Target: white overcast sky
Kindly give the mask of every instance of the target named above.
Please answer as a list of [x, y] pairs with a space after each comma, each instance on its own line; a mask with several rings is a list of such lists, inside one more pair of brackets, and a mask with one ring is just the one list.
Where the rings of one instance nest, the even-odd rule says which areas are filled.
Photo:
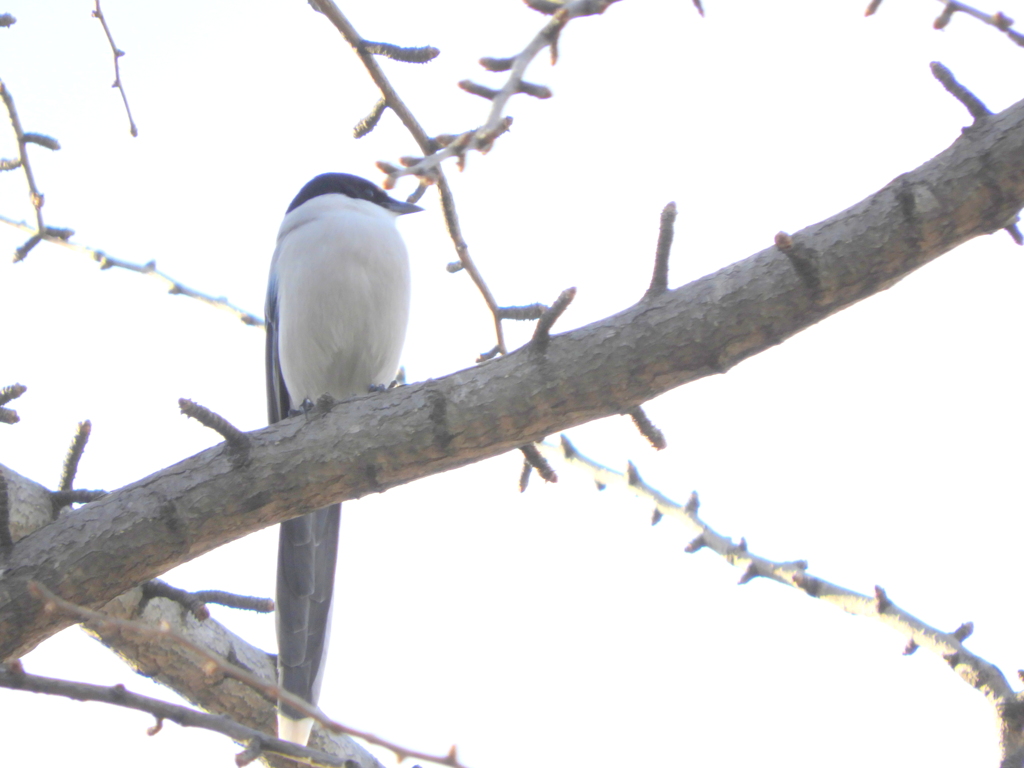
[[[322, 705], [332, 716], [421, 750], [444, 752], [454, 742], [471, 768], [586, 766], [995, 765], [997, 733], [987, 703], [934, 656], [901, 657], [904, 640], [877, 622], [848, 616], [771, 582], [735, 586], [740, 573], [706, 552], [685, 556], [686, 534], [669, 519], [652, 529], [648, 506], [563, 469], [559, 484], [516, 492], [521, 458], [515, 453], [345, 505], [334, 641]], [[1019, 100], [1024, 52], [991, 28], [959, 16], [944, 32], [930, 28], [940, 4], [927, 0], [885, 0], [875, 18], [862, 17], [867, 1], [707, 1], [703, 20], [687, 0], [625, 0], [600, 17], [573, 21], [562, 37], [558, 66], [538, 58], [527, 77], [553, 88], [552, 100], [513, 99], [513, 131], [452, 179], [466, 240], [501, 304], [549, 303], [567, 286], [580, 291], [557, 330], [584, 325], [631, 305], [647, 286], [661, 207], [675, 199], [680, 209], [670, 283], [680, 285], [767, 247], [778, 230], [795, 231], [852, 205], [951, 144], [970, 117], [930, 76], [929, 62], [939, 59], [995, 111]], [[708, 523], [767, 558], [809, 560], [813, 573], [864, 593], [881, 583], [896, 603], [940, 629], [975, 621], [970, 647], [1012, 676], [1024, 663], [1024, 630], [1018, 596], [1022, 508], [1021, 314], [1024, 252], [999, 232], [967, 244], [900, 283], [722, 375], [700, 381], [652, 401], [646, 410], [668, 436], [669, 449], [655, 454], [623, 416], [587, 425], [570, 433], [581, 452], [619, 469], [631, 458], [646, 479], [677, 501], [698, 489]], [[325, 170], [347, 171], [380, 181], [374, 162], [416, 152], [393, 114], [369, 137], [355, 142], [350, 129], [378, 99], [371, 82], [336, 30], [302, 0], [163, 3], [104, 1], [139, 137], [129, 135], [106, 40], [87, 0], [8, 0], [17, 24], [0, 32], [0, 77], [14, 95], [25, 129], [58, 137], [62, 150], [30, 149], [49, 224], [76, 229], [75, 241], [139, 263], [151, 260], [181, 281], [261, 314], [268, 264], [284, 207], [307, 179]], [[24, 382], [20, 425], [0, 428], [0, 462], [52, 487], [77, 421], [92, 419], [93, 435], [79, 472], [79, 487], [115, 489], [210, 446], [216, 436], [178, 414], [177, 398], [190, 396], [248, 430], [265, 424], [262, 333], [132, 273], [100, 270], [80, 254], [44, 244], [19, 266], [0, 259], [1, 384]], [[546, 20], [515, 0], [342, 3], [365, 38], [442, 49], [428, 66], [382, 62], [399, 92], [431, 133], [458, 132], [481, 124], [489, 104], [455, 87], [464, 77], [499, 85], [475, 60], [519, 52]], [[1, 690], [5, 764], [221, 767], [239, 750], [223, 737], [168, 726], [156, 737], [145, 736], [151, 717]], [[488, 314], [466, 275], [444, 271], [455, 257], [433, 192], [424, 213], [401, 221], [414, 266], [413, 318], [403, 360], [411, 382], [463, 369], [494, 342]], [[174, 570], [166, 578], [179, 587], [272, 595], [276, 534], [266, 530]], [[73, 627], [23, 659], [28, 670], [169, 697]], [[262, 648], [274, 647], [272, 618], [215, 610], [216, 617]], [[0, 176], [0, 214], [30, 219], [24, 179], [17, 171]], [[0, 252], [11, 253], [25, 235], [0, 224]], [[1024, 19], [1022, 2], [979, 3]], [[16, 154], [9, 130], [0, 130], [0, 156]], [[513, 347], [528, 339], [526, 326], [508, 326]]]

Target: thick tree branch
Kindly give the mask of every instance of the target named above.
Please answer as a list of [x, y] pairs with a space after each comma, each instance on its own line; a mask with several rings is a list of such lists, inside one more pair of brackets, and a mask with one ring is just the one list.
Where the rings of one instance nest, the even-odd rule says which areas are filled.
[[758, 254], [594, 324], [552, 338], [542, 354], [528, 349], [450, 376], [351, 400], [250, 433], [251, 451], [243, 464], [221, 444], [91, 503], [15, 543], [0, 558], [0, 659], [23, 654], [68, 623], [68, 618], [44, 613], [27, 591], [28, 580], [40, 581], [61, 597], [96, 608], [130, 588], [225, 543], [309, 509], [365, 495], [487, 458], [584, 422], [622, 412], [682, 384], [726, 370], [845, 307], [895, 284], [909, 273], [969, 239], [1004, 228], [1024, 204], [1024, 105], [1023, 101], [973, 127], [943, 153], [836, 216], [795, 233], [786, 254], [773, 245]]
[[[155, 638], [119, 631], [113, 626], [90, 627], [87, 631], [115, 652], [137, 672], [169, 687], [191, 703], [211, 713], [226, 715], [245, 726], [267, 733], [274, 733], [276, 726], [276, 702], [243, 683], [220, 674], [210, 675], [201, 659], [173, 639], [172, 633], [180, 635], [229, 659], [269, 684], [275, 684], [277, 679], [274, 657], [232, 633], [212, 618], [199, 621], [182, 604], [163, 598], [144, 599], [142, 588], [132, 590], [103, 607], [103, 612], [114, 618], [144, 623], [152, 627], [166, 627], [171, 631]], [[367, 750], [344, 734], [332, 734], [316, 724], [309, 746], [323, 752], [354, 761], [361, 768], [381, 768], [380, 763]], [[294, 768], [294, 763], [271, 757], [268, 761], [274, 766]]]

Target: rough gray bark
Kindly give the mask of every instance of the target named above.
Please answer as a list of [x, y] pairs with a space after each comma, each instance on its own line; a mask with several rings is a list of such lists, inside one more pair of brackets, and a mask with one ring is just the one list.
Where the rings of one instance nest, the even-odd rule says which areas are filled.
[[[205, 672], [203, 661], [171, 638], [138, 637], [111, 627], [88, 632], [113, 650], [138, 673], [164, 684], [193, 704], [211, 713], [226, 715], [239, 723], [266, 733], [274, 733], [276, 729], [276, 703], [244, 684], [219, 672], [210, 675]], [[180, 605], [166, 598], [156, 598], [143, 603], [141, 589], [133, 589], [105, 606], [104, 612], [117, 618], [141, 622], [154, 627], [164, 624], [173, 631], [233, 662], [272, 684], [276, 683], [277, 677], [273, 656], [243, 640], [211, 618], [199, 621]], [[311, 737], [310, 746], [326, 753], [354, 761], [359, 768], [383, 768], [374, 756], [347, 736], [331, 734], [317, 724]], [[294, 766], [295, 762], [279, 756], [264, 755], [263, 760], [272, 766]]]
[[136, 585], [224, 543], [287, 518], [297, 509], [309, 509], [375, 492], [502, 453], [556, 431], [623, 411], [689, 381], [724, 371], [841, 309], [888, 287], [922, 265], [971, 238], [1006, 227], [1024, 204], [1024, 101], [977, 122], [940, 155], [847, 210], [794, 234], [784, 253], [774, 246], [678, 289], [649, 298], [610, 318], [553, 338], [542, 354], [530, 348], [449, 376], [323, 408], [251, 434], [246, 450], [219, 445], [115, 492], [35, 532], [8, 548], [0, 563], [0, 658], [18, 657], [70, 622], [62, 616], [45, 614], [26, 589], [29, 580], [39, 580], [66, 600], [96, 608]]

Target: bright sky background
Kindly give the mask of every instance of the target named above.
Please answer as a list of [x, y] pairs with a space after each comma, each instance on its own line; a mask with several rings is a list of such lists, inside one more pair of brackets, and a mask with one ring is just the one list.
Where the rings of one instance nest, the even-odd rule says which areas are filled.
[[[688, 536], [669, 519], [651, 529], [648, 506], [563, 468], [559, 484], [516, 492], [521, 458], [517, 452], [345, 506], [334, 641], [321, 706], [338, 719], [419, 749], [443, 752], [454, 742], [471, 768], [645, 765], [995, 765], [995, 724], [985, 700], [927, 652], [901, 657], [904, 640], [877, 622], [849, 616], [768, 581], [735, 586], [740, 573], [708, 553], [684, 555]], [[685, 0], [624, 0], [601, 17], [573, 21], [562, 37], [557, 68], [541, 56], [527, 75], [555, 92], [549, 101], [512, 100], [513, 131], [451, 178], [468, 244], [500, 303], [549, 302], [571, 284], [580, 290], [557, 330], [592, 322], [634, 303], [648, 283], [661, 207], [674, 199], [680, 208], [670, 283], [678, 286], [767, 247], [778, 230], [795, 231], [849, 207], [951, 144], [970, 117], [932, 78], [927, 64], [940, 59], [994, 111], [1019, 99], [1024, 53], [992, 28], [960, 16], [942, 33], [930, 26], [941, 5], [925, 0], [886, 0], [875, 18], [862, 17], [867, 1], [706, 2], [706, 20]], [[645, 479], [679, 502], [697, 488], [706, 521], [767, 558], [808, 559], [814, 574], [865, 593], [880, 583], [898, 605], [946, 631], [974, 620], [969, 647], [1012, 676], [1024, 663], [1024, 625], [1016, 598], [1022, 536], [1020, 294], [1024, 252], [999, 232], [952, 252], [895, 286], [720, 376], [699, 381], [651, 402], [646, 410], [668, 437], [669, 449], [655, 454], [623, 416], [587, 425], [570, 433], [581, 452], [616, 468], [633, 459]], [[86, 0], [8, 0], [18, 24], [0, 32], [0, 76], [13, 93], [25, 129], [58, 137], [61, 151], [30, 150], [49, 224], [76, 229], [74, 240], [127, 260], [150, 261], [187, 284], [260, 313], [276, 230], [288, 201], [313, 174], [338, 169], [381, 180], [373, 164], [417, 151], [393, 114], [370, 137], [355, 142], [350, 132], [378, 95], [341, 35], [303, 2], [105, 2], [139, 136], [131, 139], [102, 30]], [[102, 271], [79, 254], [43, 244], [18, 266], [0, 259], [1, 384], [24, 382], [19, 425], [0, 428], [0, 462], [53, 487], [77, 421], [91, 418], [94, 432], [77, 477], [79, 487], [115, 489], [216, 443], [216, 435], [178, 413], [177, 398], [191, 397], [248, 430], [265, 424], [262, 333], [186, 298], [167, 296], [155, 281], [119, 270]], [[428, 132], [457, 132], [480, 125], [490, 105], [455, 86], [464, 77], [498, 85], [475, 61], [520, 51], [546, 20], [515, 0], [341, 3], [365, 38], [442, 49], [430, 65], [382, 64]], [[238, 748], [220, 736], [168, 726], [150, 739], [148, 715], [0, 690], [5, 764], [58, 765], [229, 767]], [[494, 342], [489, 315], [467, 276], [443, 269], [455, 257], [433, 192], [422, 214], [401, 219], [414, 273], [413, 318], [403, 360], [412, 382], [465, 368]], [[166, 576], [177, 587], [272, 595], [277, 532], [266, 530], [177, 569]], [[23, 659], [28, 671], [176, 697], [134, 674], [103, 647], [72, 627]], [[215, 616], [255, 644], [273, 650], [273, 618], [214, 609]], [[22, 174], [0, 176], [0, 214], [31, 219]], [[0, 224], [0, 252], [11, 253], [25, 236]], [[995, 9], [1024, 20], [1024, 2], [1000, 0]], [[17, 154], [9, 131], [0, 129], [0, 157]], [[508, 326], [513, 347], [523, 343], [533, 326]]]

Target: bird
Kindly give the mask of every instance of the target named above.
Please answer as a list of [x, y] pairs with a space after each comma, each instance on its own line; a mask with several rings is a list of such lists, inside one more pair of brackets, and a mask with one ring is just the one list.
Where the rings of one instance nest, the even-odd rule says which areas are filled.
[[[289, 205], [281, 224], [271, 264], [266, 301], [266, 375], [269, 424], [275, 423], [307, 408], [325, 394], [339, 401], [389, 385], [396, 374], [408, 323], [410, 296], [410, 273], [406, 246], [396, 226], [398, 216], [424, 210], [415, 204], [394, 199], [371, 181], [346, 173], [322, 173], [304, 185]], [[289, 519], [280, 525], [277, 570], [276, 609], [278, 687], [316, 706], [323, 681], [329, 638], [340, 520], [340, 503]], [[288, 704], [278, 701], [278, 737], [307, 745], [313, 721]]]

